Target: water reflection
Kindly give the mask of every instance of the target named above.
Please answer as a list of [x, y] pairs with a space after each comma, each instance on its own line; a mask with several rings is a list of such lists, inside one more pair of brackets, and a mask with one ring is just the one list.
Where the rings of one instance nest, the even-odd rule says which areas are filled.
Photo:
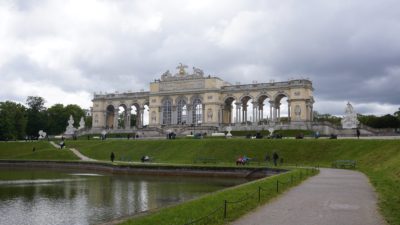
[[59, 171], [27, 170], [10, 170], [0, 169], [0, 225], [11, 224], [31, 225], [60, 224], [95, 224], [130, 215], [147, 210], [185, 201], [213, 191], [245, 182], [245, 180], [233, 179], [173, 177], [131, 176], [104, 174], [84, 174]]

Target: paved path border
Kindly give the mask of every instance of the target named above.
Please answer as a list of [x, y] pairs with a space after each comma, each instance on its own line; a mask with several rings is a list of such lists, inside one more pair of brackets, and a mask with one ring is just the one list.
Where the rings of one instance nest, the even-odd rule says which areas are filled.
[[331, 225], [386, 225], [377, 208], [377, 199], [376, 194], [367, 177], [362, 173], [357, 171], [337, 169], [321, 169], [319, 174], [310, 178], [300, 185], [291, 189], [286, 193], [276, 199], [271, 203], [261, 206], [254, 211], [240, 218], [232, 223], [234, 225]]

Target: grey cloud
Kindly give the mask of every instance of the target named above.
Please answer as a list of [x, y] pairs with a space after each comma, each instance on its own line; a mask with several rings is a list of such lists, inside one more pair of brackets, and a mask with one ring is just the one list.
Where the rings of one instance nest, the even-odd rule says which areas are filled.
[[[151, 1], [100, 1], [80, 4], [76, 1], [67, 1], [64, 8], [60, 6], [64, 1], [18, 1], [8, 33], [0, 34], [0, 38], [24, 45], [39, 40], [56, 40], [69, 46], [54, 46], [50, 54], [66, 54], [62, 66], [48, 67], [33, 59], [26, 45], [6, 63], [0, 64], [0, 82], [18, 77], [31, 82], [38, 80], [57, 86], [66, 91], [104, 91], [148, 89], [148, 83], [167, 70], [173, 70], [179, 62], [202, 68], [206, 74], [216, 75], [231, 83], [249, 83], [255, 80], [262, 82], [286, 80], [291, 78], [308, 77], [314, 82], [316, 99], [322, 102], [316, 105], [317, 110], [324, 111], [328, 101], [340, 104], [349, 100], [361, 106], [361, 111], [378, 113], [395, 108], [400, 104], [400, 60], [400, 15], [397, 11], [399, 4], [396, 0], [376, 1], [311, 1], [303, 2], [291, 0], [285, 1], [209, 1]], [[328, 109], [338, 112], [337, 107]], [[0, 57], [8, 57], [0, 52]], [[26, 19], [31, 21], [28, 26]]]

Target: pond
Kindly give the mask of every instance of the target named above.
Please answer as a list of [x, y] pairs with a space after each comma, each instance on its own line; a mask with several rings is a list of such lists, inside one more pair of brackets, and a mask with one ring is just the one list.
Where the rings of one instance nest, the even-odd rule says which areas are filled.
[[246, 179], [230, 178], [204, 178], [168, 176], [169, 177], [153, 176], [119, 175], [105, 173], [79, 172], [71, 170], [35, 169], [10, 169], [0, 168], [0, 225], [13, 224], [45, 225], [98, 224], [136, 214], [148, 210], [166, 206], [186, 201], [214, 191], [246, 182]]

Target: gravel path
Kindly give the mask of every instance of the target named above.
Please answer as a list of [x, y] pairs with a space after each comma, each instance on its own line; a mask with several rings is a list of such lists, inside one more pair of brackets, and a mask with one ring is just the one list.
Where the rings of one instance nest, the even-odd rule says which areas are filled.
[[97, 161], [97, 160], [90, 158], [82, 154], [77, 150], [73, 148], [69, 148], [69, 150], [70, 150], [78, 157], [82, 160], [85, 161]]
[[234, 225], [333, 225], [384, 225], [386, 224], [377, 210], [377, 196], [365, 175], [359, 172], [350, 170], [332, 169], [321, 169], [320, 174], [308, 179], [302, 184], [290, 190], [281, 197], [268, 204], [261, 206], [254, 211], [233, 222]]
[[[77, 150], [73, 148], [67, 148], [70, 150], [79, 158], [81, 159], [79, 160], [88, 161], [97, 161], [97, 160], [90, 158], [82, 154]], [[50, 141], [50, 144], [54, 146], [56, 148], [60, 149], [60, 146], [52, 141]]]

